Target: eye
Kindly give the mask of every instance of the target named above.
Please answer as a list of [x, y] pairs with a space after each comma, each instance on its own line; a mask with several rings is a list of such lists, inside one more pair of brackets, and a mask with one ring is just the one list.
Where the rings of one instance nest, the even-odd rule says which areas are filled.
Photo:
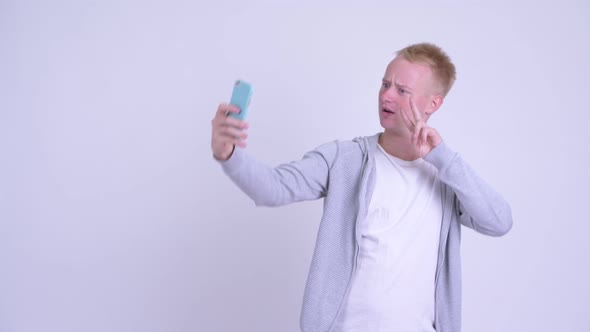
[[382, 82], [382, 88], [387, 89], [391, 86], [391, 84], [387, 82]]
[[398, 92], [401, 94], [404, 94], [408, 92], [406, 90], [402, 88], [398, 88]]

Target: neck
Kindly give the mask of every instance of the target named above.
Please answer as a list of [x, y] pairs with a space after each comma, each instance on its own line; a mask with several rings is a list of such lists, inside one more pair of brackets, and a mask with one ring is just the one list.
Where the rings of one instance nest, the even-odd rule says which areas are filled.
[[403, 160], [410, 161], [416, 160], [420, 158], [416, 145], [411, 143], [411, 133], [398, 133], [385, 130], [379, 137], [378, 141], [382, 148], [389, 154]]

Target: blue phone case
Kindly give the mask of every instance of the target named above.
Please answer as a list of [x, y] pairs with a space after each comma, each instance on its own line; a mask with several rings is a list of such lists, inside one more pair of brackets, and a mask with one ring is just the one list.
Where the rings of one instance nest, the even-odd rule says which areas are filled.
[[231, 113], [228, 115], [241, 120], [243, 120], [246, 118], [248, 108], [253, 90], [252, 86], [248, 83], [244, 81], [240, 80], [236, 80], [234, 84], [232, 95], [231, 97], [230, 104], [237, 106], [241, 111], [238, 113]]

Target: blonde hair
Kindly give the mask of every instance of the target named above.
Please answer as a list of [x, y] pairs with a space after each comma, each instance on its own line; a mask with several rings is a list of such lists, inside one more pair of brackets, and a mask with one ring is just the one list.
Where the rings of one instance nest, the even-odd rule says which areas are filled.
[[419, 43], [417, 44], [410, 45], [396, 52], [396, 57], [402, 57], [411, 62], [418, 62], [427, 64], [431, 69], [434, 77], [438, 82], [443, 96], [446, 96], [452, 87], [456, 79], [456, 69], [450, 58], [440, 47], [430, 43]]

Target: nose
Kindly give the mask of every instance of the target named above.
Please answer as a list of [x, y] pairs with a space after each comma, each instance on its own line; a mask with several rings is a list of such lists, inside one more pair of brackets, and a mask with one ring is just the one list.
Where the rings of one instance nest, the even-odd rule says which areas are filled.
[[394, 89], [393, 88], [389, 88], [387, 89], [382, 89], [381, 94], [381, 98], [382, 102], [389, 103], [394, 102], [396, 98], [395, 97]]

